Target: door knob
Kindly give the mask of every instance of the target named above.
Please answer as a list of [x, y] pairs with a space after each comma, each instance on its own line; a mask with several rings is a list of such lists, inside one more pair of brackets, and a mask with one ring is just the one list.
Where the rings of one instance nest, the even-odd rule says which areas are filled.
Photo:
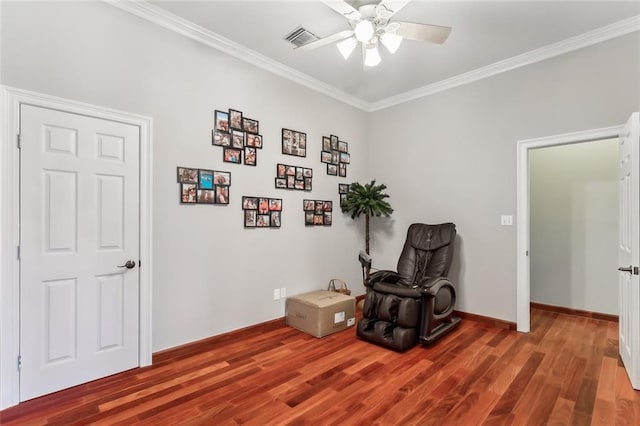
[[628, 267], [620, 267], [619, 266], [618, 271], [625, 272], [627, 272], [634, 275], [638, 275], [639, 273], [639, 269], [638, 267], [630, 266]]
[[129, 260], [123, 265], [119, 265], [116, 267], [121, 268], [133, 269], [135, 266], [135, 262], [131, 260]]

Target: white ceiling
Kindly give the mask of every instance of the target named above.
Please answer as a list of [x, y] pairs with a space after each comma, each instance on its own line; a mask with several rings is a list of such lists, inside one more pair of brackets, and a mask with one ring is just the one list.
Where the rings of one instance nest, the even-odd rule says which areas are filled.
[[262, 55], [277, 63], [329, 86], [368, 105], [383, 102], [391, 97], [420, 89], [526, 53], [612, 25], [631, 18], [635, 30], [639, 29], [640, 1], [434, 1], [414, 0], [393, 17], [397, 20], [448, 26], [453, 28], [449, 39], [442, 45], [405, 41], [393, 56], [381, 48], [382, 63], [374, 68], [364, 68], [357, 49], [346, 62], [333, 44], [310, 51], [297, 51], [282, 38], [299, 25], [321, 37], [349, 28], [347, 20], [319, 1], [176, 1], [150, 0], [153, 5], [241, 45], [234, 48], [241, 50], [249, 49]]

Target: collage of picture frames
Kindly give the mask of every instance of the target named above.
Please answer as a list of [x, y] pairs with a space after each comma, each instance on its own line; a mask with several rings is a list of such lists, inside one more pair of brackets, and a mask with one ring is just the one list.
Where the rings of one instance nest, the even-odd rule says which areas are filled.
[[[223, 147], [223, 162], [257, 166], [257, 150], [263, 148], [263, 137], [259, 134], [259, 121], [244, 116], [242, 111], [231, 109], [225, 110], [214, 110], [214, 127], [212, 131], [212, 145]], [[187, 167], [177, 167], [177, 180], [180, 185], [180, 203], [185, 204], [214, 204], [229, 205], [231, 180], [231, 172]], [[244, 228], [281, 228], [283, 199], [252, 196], [242, 196], [242, 209], [244, 217]], [[341, 141], [336, 135], [322, 136], [321, 162], [327, 164], [327, 175], [346, 177], [350, 156], [347, 142]], [[277, 163], [276, 168], [275, 189], [312, 191], [313, 168]], [[333, 201], [329, 200], [314, 200], [304, 199], [303, 204], [305, 226], [332, 226]], [[301, 157], [307, 157], [307, 135], [303, 132], [282, 128], [282, 154]], [[338, 184], [338, 191], [342, 207], [349, 191], [350, 184]]]
[[186, 204], [229, 204], [229, 190], [231, 183], [231, 173], [226, 171], [218, 171], [212, 170], [181, 167], [177, 167], [177, 180], [180, 185], [180, 202]]
[[212, 145], [223, 147], [223, 161], [231, 163], [253, 166], [257, 166], [257, 150], [262, 148], [263, 142], [262, 137], [259, 133], [259, 121], [245, 117], [242, 112], [234, 109], [230, 109], [227, 111], [215, 110], [215, 115], [214, 119], [215, 123], [212, 138]]

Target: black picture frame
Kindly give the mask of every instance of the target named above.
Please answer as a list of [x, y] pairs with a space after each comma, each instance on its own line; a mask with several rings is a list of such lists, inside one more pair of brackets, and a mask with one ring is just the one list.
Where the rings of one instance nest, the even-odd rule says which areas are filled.
[[218, 171], [214, 170], [213, 173], [213, 179], [214, 185], [223, 186], [230, 186], [231, 184], [231, 172], [223, 171]]
[[333, 150], [337, 150], [338, 148], [338, 144], [339, 140], [338, 136], [334, 135], [330, 135], [330, 139], [331, 145], [330, 149]]
[[231, 144], [231, 137], [230, 133], [220, 130], [215, 129], [213, 130], [212, 131], [212, 145], [217, 146], [230, 146]]
[[321, 162], [324, 163], [331, 163], [332, 157], [331, 151], [321, 151]]
[[242, 119], [242, 130], [248, 133], [257, 134], [259, 133], [259, 122], [256, 120], [244, 117]]
[[199, 169], [183, 167], [177, 167], [177, 183], [198, 183], [199, 176], [198, 175], [198, 171]]
[[213, 180], [213, 170], [199, 169], [198, 174], [198, 189], [208, 190], [212, 190], [214, 185]]
[[322, 139], [322, 150], [325, 151], [330, 151], [331, 149], [331, 138], [326, 136], [323, 136]]
[[257, 219], [257, 211], [255, 210], [244, 210], [244, 227], [247, 228], [254, 228], [256, 227]]
[[328, 175], [337, 176], [338, 174], [338, 166], [335, 164], [330, 164], [332, 163], [328, 164], [327, 165], [327, 173]]
[[343, 141], [339, 141], [338, 144], [338, 151], [340, 152], [344, 152], [344, 153], [348, 152], [348, 143]]
[[282, 154], [295, 156], [302, 157], [306, 157], [307, 136], [306, 133], [293, 130], [285, 128], [282, 128]]
[[346, 194], [349, 192], [350, 186], [349, 184], [338, 184], [338, 193], [341, 194]]
[[220, 186], [215, 186], [215, 203], [218, 204], [229, 204], [229, 186], [218, 185]]
[[183, 204], [197, 204], [197, 183], [181, 183], [180, 186], [181, 195], [180, 198], [180, 202]]
[[238, 149], [242, 149], [245, 145], [245, 134], [243, 131], [239, 130], [232, 129], [231, 132], [231, 147]]
[[211, 189], [198, 189], [197, 192], [197, 203], [200, 204], [215, 204], [215, 190]]
[[228, 147], [224, 147], [223, 150], [223, 162], [238, 164], [242, 164], [242, 150]]
[[303, 199], [303, 209], [305, 226], [331, 226], [332, 222], [333, 202], [330, 200], [319, 200]]
[[243, 113], [240, 111], [233, 109], [229, 109], [229, 127], [230, 129], [243, 130], [242, 124], [243, 120]]
[[349, 164], [350, 162], [350, 154], [347, 152], [340, 152], [339, 155], [339, 161], [340, 163]]
[[226, 132], [230, 131], [229, 130], [229, 115], [228, 111], [214, 110], [214, 129]]
[[280, 178], [276, 177], [275, 180], [275, 188], [278, 189], [287, 189], [287, 182], [286, 178]]
[[257, 210], [258, 206], [258, 197], [247, 196], [243, 196], [242, 199], [242, 208], [245, 210]]
[[245, 136], [245, 146], [248, 146], [256, 148], [261, 149], [263, 145], [263, 139], [262, 135], [258, 134], [246, 133]]
[[257, 164], [257, 149], [253, 147], [245, 146], [244, 149], [244, 163], [245, 165], [256, 166]]
[[347, 177], [347, 167], [346, 163], [340, 163], [338, 166], [338, 176], [343, 177]]

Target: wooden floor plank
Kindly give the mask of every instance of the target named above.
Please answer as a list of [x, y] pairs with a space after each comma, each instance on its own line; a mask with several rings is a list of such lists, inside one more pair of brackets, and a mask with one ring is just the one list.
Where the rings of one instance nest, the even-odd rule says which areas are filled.
[[636, 425], [640, 423], [640, 392], [633, 390], [617, 354], [618, 337], [617, 324], [592, 317], [575, 317], [569, 314], [532, 309], [531, 334], [525, 334], [466, 318], [456, 330], [429, 347], [417, 346], [401, 354], [357, 339], [353, 328], [319, 339], [312, 337], [286, 326], [281, 319], [155, 354], [153, 366], [129, 371], [29, 401], [0, 412], [0, 424], [7, 425], [196, 425], [348, 424], [401, 425], [527, 425], [550, 424]]

